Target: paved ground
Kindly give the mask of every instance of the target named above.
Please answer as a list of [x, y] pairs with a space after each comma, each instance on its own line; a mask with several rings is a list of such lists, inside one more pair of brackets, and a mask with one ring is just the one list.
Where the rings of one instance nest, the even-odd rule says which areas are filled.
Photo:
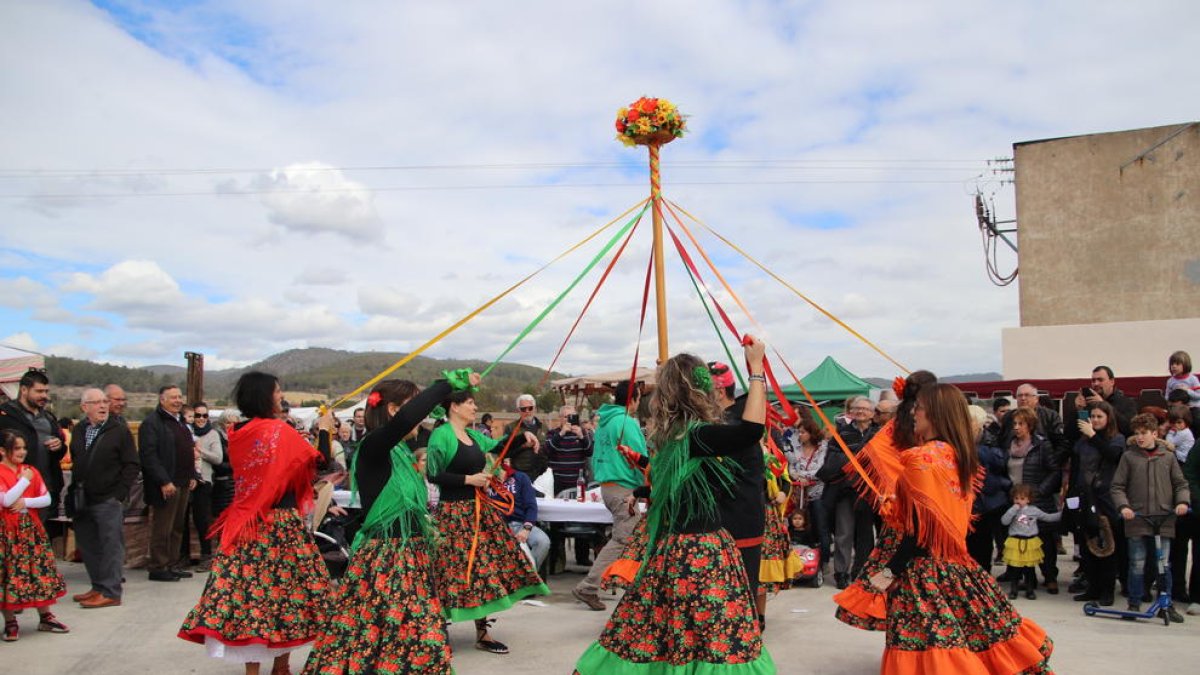
[[[201, 576], [176, 583], [148, 583], [145, 572], [130, 570], [124, 607], [84, 611], [66, 599], [57, 607], [58, 616], [73, 629], [67, 636], [36, 632], [36, 618], [29, 610], [22, 615], [22, 637], [17, 643], [0, 643], [0, 672], [25, 675], [68, 673], [95, 675], [135, 673], [237, 673], [241, 670], [206, 657], [202, 648], [174, 637], [180, 622], [200, 593], [203, 583]], [[1200, 617], [1186, 617], [1187, 623], [1166, 627], [1157, 621], [1128, 622], [1082, 616], [1079, 605], [1064, 594], [1049, 596], [1042, 593], [1037, 601], [1017, 600], [1018, 609], [1041, 623], [1057, 643], [1052, 664], [1059, 673], [1185, 673], [1196, 669], [1196, 645], [1200, 643]], [[513, 653], [501, 657], [473, 650], [473, 631], [469, 625], [454, 625], [450, 631], [459, 675], [569, 674], [576, 657], [600, 631], [608, 613], [588, 611], [568, 594], [580, 575], [569, 572], [551, 578], [552, 595], [543, 607], [523, 605], [501, 614], [493, 634], [510, 645]], [[785, 591], [770, 602], [766, 641], [782, 674], [852, 675], [878, 672], [883, 636], [848, 628], [833, 619], [832, 586], [819, 589], [799, 588]], [[86, 576], [81, 564], [62, 563], [71, 594], [86, 590]], [[307, 652], [298, 652], [292, 663], [299, 665]], [[1075, 566], [1064, 559], [1061, 566], [1068, 571]]]

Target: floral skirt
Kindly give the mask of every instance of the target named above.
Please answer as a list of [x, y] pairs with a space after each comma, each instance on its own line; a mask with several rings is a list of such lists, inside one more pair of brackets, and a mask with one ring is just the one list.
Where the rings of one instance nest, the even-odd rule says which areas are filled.
[[0, 609], [11, 610], [49, 606], [66, 593], [66, 585], [58, 571], [54, 555], [47, 536], [37, 516], [27, 511], [18, 515], [15, 523], [0, 523], [0, 572]]
[[1044, 556], [1040, 537], [1035, 536], [1027, 538], [1010, 536], [1006, 538], [1004, 546], [1003, 557], [1005, 564], [1012, 567], [1035, 567], [1041, 564]]
[[[486, 505], [480, 504], [478, 533], [475, 526], [475, 500], [441, 502], [436, 517], [439, 539], [435, 557], [438, 589], [441, 596], [445, 615], [454, 622], [478, 619], [508, 608], [525, 597], [551, 594], [497, 510]], [[471, 562], [471, 552], [474, 547], [474, 558]]]
[[1031, 620], [1022, 618], [1007, 600], [994, 578], [964, 554], [961, 563], [917, 556], [906, 571], [896, 579], [889, 591], [886, 646], [881, 672], [890, 674], [949, 673], [968, 675], [1034, 673], [1050, 673], [1048, 662], [1053, 645], [1043, 629]]
[[865, 630], [876, 631], [886, 631], [887, 607], [886, 596], [873, 587], [869, 581], [870, 577], [878, 573], [893, 556], [902, 538], [897, 531], [884, 524], [875, 546], [859, 574], [849, 587], [834, 596], [834, 600], [838, 607], [835, 615], [837, 619], [848, 625]]
[[[293, 509], [275, 509], [268, 514], [255, 539], [239, 543], [231, 552], [218, 551], [214, 557], [211, 574], [200, 600], [187, 616], [178, 634], [180, 638], [199, 643], [214, 640], [230, 647], [261, 645], [271, 649], [294, 648], [310, 642], [325, 630], [329, 611], [330, 579], [324, 563], [299, 514]], [[235, 650], [220, 650], [231, 660], [238, 660]]]
[[318, 639], [303, 670], [304, 674], [337, 675], [380, 673], [414, 673], [451, 674], [451, 650], [447, 640], [441, 601], [436, 592], [434, 574], [426, 540], [414, 537], [405, 544], [393, 539], [374, 539], [366, 541], [352, 556], [337, 594], [338, 604], [324, 633]]
[[767, 505], [759, 575], [760, 586], [769, 594], [788, 587], [789, 583], [803, 570], [804, 563], [791, 545], [785, 518], [773, 504]]
[[636, 577], [646, 553], [646, 549], [648, 542], [647, 518], [641, 517], [637, 522], [619, 558], [609, 565], [602, 574], [601, 587], [606, 590], [617, 588], [627, 589]]
[[644, 562], [644, 570], [623, 596], [597, 642], [593, 643], [578, 660], [575, 671], [582, 675], [660, 674], [674, 671], [707, 675], [776, 673], [774, 662], [764, 647], [743, 564], [732, 538], [724, 529], [706, 534], [667, 534], [656, 552]]

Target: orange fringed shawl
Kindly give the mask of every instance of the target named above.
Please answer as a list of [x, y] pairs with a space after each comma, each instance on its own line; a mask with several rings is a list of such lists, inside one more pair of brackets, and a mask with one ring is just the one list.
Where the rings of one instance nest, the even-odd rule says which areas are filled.
[[[896, 484], [895, 502], [886, 518], [889, 524], [905, 536], [915, 535], [920, 546], [936, 559], [966, 562], [971, 559], [966, 546], [966, 536], [971, 528], [973, 503], [978, 482], [982, 481], [982, 474], [977, 475], [971, 486], [962, 486], [959, 478], [955, 449], [943, 441], [932, 441], [900, 453], [902, 471]], [[918, 531], [913, 532], [915, 515]]]
[[235, 492], [233, 503], [221, 514], [210, 530], [210, 537], [220, 536], [220, 549], [227, 552], [233, 549], [238, 543], [256, 538], [259, 526], [265, 522], [271, 509], [289, 492], [294, 495], [298, 509], [302, 514], [311, 509], [314, 500], [312, 486], [319, 453], [288, 424], [280, 420], [256, 418], [229, 434], [229, 454], [234, 476]]

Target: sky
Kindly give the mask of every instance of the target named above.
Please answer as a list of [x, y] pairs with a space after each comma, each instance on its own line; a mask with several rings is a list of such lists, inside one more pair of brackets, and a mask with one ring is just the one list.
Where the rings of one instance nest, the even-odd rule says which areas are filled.
[[[245, 365], [292, 347], [410, 352], [648, 196], [647, 152], [615, 141], [615, 111], [643, 95], [669, 98], [688, 118], [688, 134], [662, 149], [663, 195], [697, 219], [683, 221], [750, 312], [748, 317], [697, 257], [703, 276], [740, 331], [762, 335], [800, 375], [831, 354], [860, 376], [893, 377], [899, 368], [702, 228], [701, 221], [906, 367], [949, 374], [1001, 371], [1001, 329], [1019, 325], [1018, 286], [996, 287], [988, 280], [973, 202], [979, 191], [1001, 219], [1014, 217], [1014, 188], [1003, 169], [1015, 142], [1195, 121], [1200, 99], [1194, 76], [1200, 5], [1191, 0], [889, 3], [856, 1], [462, 2], [128, 1], [8, 0], [0, 9], [0, 345], [127, 365], [182, 364], [184, 351], [202, 352], [210, 369]], [[554, 367], [575, 374], [628, 367], [633, 361], [651, 228], [647, 214]], [[625, 219], [539, 274], [425, 352], [429, 356], [492, 360], [571, 283]], [[725, 360], [714, 329], [669, 241], [664, 261], [670, 349]], [[549, 367], [610, 258], [605, 258], [505, 359]], [[654, 360], [656, 324], [652, 307], [641, 342], [643, 363]], [[1015, 255], [1000, 252], [1002, 272], [1018, 264]]]

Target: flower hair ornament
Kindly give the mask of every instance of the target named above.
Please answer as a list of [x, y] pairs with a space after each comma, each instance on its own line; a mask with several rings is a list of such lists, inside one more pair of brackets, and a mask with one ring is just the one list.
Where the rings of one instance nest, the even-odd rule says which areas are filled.
[[905, 379], [898, 376], [893, 379], [892, 388], [893, 391], [899, 399], [903, 400], [905, 389]]
[[378, 406], [382, 400], [382, 394], [378, 391], [373, 391], [368, 397], [366, 401], [366, 405], [370, 408], [374, 408]]
[[695, 367], [692, 372], [692, 384], [697, 388], [707, 393], [713, 392], [713, 381], [707, 365], [701, 365]]
[[429, 418], [436, 420], [444, 419], [447, 418], [447, 413], [446, 409], [442, 406], [438, 404], [429, 414]]

